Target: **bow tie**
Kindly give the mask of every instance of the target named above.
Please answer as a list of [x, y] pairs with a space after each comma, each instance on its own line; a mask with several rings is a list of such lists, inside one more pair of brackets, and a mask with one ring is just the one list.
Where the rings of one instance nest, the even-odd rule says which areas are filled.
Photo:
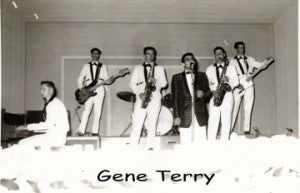
[[149, 63], [145, 63], [144, 66], [147, 67], [151, 67], [151, 64]]
[[192, 72], [190, 71], [185, 71], [186, 74], [192, 74]]
[[238, 60], [245, 59], [243, 58], [245, 57], [242, 56], [238, 57]]
[[96, 65], [96, 66], [100, 63], [96, 62], [92, 62], [92, 65]]
[[225, 68], [221, 65], [219, 65], [218, 68], [223, 68], [221, 69]]

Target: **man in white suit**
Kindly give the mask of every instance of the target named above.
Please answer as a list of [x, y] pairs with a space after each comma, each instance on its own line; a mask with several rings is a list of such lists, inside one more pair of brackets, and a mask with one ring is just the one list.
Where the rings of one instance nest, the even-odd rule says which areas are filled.
[[[228, 63], [226, 52], [223, 47], [216, 47], [214, 50], [215, 60], [216, 58], [216, 63], [211, 65], [207, 68], [206, 74], [208, 78], [210, 88], [211, 92], [212, 90], [213, 96], [210, 101], [209, 106], [208, 134], [208, 140], [215, 140], [217, 137], [220, 121], [221, 123], [221, 133], [220, 140], [229, 140], [230, 136], [231, 121], [232, 117], [233, 101], [234, 103], [232, 90], [239, 85], [239, 81], [238, 76], [236, 70], [234, 66], [229, 64], [226, 71], [225, 75], [222, 77], [223, 70]], [[215, 105], [214, 100], [216, 96], [217, 92], [218, 85], [223, 81], [226, 86], [226, 92], [223, 99], [222, 104], [219, 106]]]
[[22, 126], [18, 127], [18, 130], [27, 130], [44, 134], [35, 135], [24, 139], [19, 142], [19, 145], [30, 146], [32, 147], [37, 146], [46, 146], [61, 147], [65, 145], [67, 132], [69, 131], [69, 124], [67, 111], [64, 105], [61, 100], [56, 97], [56, 92], [57, 94], [56, 88], [53, 82], [49, 81], [41, 81], [41, 89], [40, 91], [42, 96], [45, 101], [44, 108], [44, 113], [45, 121], [38, 123], [29, 124], [26, 126]]
[[[136, 100], [134, 108], [133, 120], [132, 131], [130, 137], [130, 145], [138, 145], [142, 130], [144, 122], [147, 126], [147, 149], [154, 149], [154, 143], [157, 123], [161, 106], [161, 100], [162, 96], [161, 93], [161, 89], [167, 85], [167, 81], [164, 68], [159, 66], [155, 63], [157, 53], [155, 47], [145, 47], [143, 52], [145, 57], [145, 61], [143, 64], [139, 65], [134, 68], [130, 82], [130, 86], [133, 91], [136, 95]], [[142, 107], [142, 104], [145, 99], [145, 87], [147, 82], [156, 88], [152, 93], [151, 100], [146, 107]]]
[[[91, 97], [85, 102], [81, 122], [79, 127], [75, 133], [75, 135], [79, 136], [83, 136], [85, 134], [88, 136], [98, 136], [99, 130], [99, 124], [101, 116], [102, 111], [102, 107], [105, 95], [105, 90], [104, 86], [100, 86], [94, 91], [97, 93], [95, 96]], [[80, 89], [91, 84], [96, 84], [108, 79], [108, 73], [106, 65], [99, 62], [102, 51], [98, 48], [94, 48], [90, 50], [92, 61], [84, 65], [77, 80], [77, 84], [79, 89]], [[93, 123], [91, 132], [85, 132], [87, 124], [92, 108], [93, 108], [94, 114]], [[111, 83], [113, 80], [109, 81], [111, 82], [107, 82], [107, 84]]]
[[256, 61], [253, 57], [245, 55], [245, 43], [239, 41], [234, 44], [234, 48], [236, 49], [237, 53], [235, 57], [230, 60], [230, 64], [236, 67], [240, 83], [239, 87], [234, 90], [234, 106], [231, 126], [233, 130], [238, 113], [241, 101], [243, 100], [244, 106], [244, 124], [243, 128], [245, 134], [250, 134], [251, 122], [251, 118], [252, 110], [254, 102], [254, 85], [252, 79], [245, 81], [253, 72], [255, 68], [259, 69], [264, 69], [274, 60], [272, 57], [268, 57], [267, 59], [262, 62]]

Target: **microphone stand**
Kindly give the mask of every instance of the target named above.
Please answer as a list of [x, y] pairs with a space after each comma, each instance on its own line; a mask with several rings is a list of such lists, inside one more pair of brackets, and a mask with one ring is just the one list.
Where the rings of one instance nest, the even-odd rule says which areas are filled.
[[194, 85], [195, 79], [195, 64], [193, 61], [191, 64], [190, 62], [191, 75], [192, 81], [192, 85]]

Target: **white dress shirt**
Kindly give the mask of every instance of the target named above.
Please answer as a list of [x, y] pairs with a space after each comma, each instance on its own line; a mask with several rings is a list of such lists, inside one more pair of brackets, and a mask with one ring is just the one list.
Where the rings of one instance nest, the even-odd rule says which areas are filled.
[[59, 99], [55, 97], [52, 101], [49, 102], [46, 108], [46, 120], [43, 122], [32, 124], [28, 124], [27, 127], [29, 130], [38, 131], [46, 131], [47, 134], [67, 133], [69, 131], [69, 127], [68, 114], [64, 105]]
[[194, 89], [193, 82], [192, 73], [190, 73], [186, 71], [185, 74], [186, 72], [185, 76], [186, 74], [186, 79], [189, 90], [192, 97], [192, 100], [194, 100]]
[[[77, 80], [77, 84], [79, 89], [90, 84], [94, 78], [95, 78], [96, 74], [97, 65], [92, 65], [93, 73], [94, 77], [93, 78], [91, 77], [90, 64], [84, 64], [84, 65]], [[107, 68], [105, 64], [102, 64], [99, 75], [98, 82], [99, 80], [101, 81], [106, 80], [110, 77], [108, 77], [108, 72]], [[104, 88], [102, 87], [101, 87], [99, 88]], [[98, 87], [97, 91], [99, 89]], [[84, 84], [85, 81], [85, 86]]]

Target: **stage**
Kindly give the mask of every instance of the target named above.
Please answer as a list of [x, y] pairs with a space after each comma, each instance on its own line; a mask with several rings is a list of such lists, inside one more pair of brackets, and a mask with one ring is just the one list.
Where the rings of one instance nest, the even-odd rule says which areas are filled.
[[164, 138], [159, 140], [164, 148], [149, 151], [143, 150], [143, 145], [136, 147], [126, 146], [126, 138], [107, 138], [102, 140], [101, 149], [94, 150], [92, 146], [87, 146], [84, 151], [80, 145], [72, 145], [57, 149], [43, 148], [36, 150], [14, 146], [0, 151], [0, 175], [1, 183], [0, 188], [1, 192], [9, 192], [6, 186], [15, 187], [8, 182], [17, 184], [20, 192], [37, 192], [37, 188], [41, 192], [152, 192], [186, 192], [187, 188], [191, 192], [233, 192], [282, 193], [287, 191], [291, 193], [298, 193], [300, 180], [300, 160], [299, 156], [300, 150], [300, 143], [296, 138], [279, 135], [271, 138], [261, 137], [254, 139], [248, 139], [243, 136], [236, 136], [230, 141], [207, 141], [200, 143], [183, 146], [177, 143], [178, 138]]

